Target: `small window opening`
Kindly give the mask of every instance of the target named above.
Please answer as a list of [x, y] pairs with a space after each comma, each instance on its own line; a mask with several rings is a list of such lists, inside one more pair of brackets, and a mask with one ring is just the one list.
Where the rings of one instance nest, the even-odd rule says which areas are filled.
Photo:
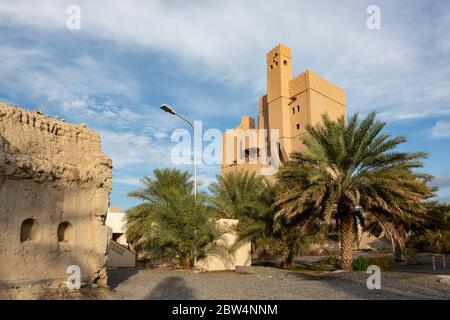
[[24, 220], [21, 225], [20, 236], [20, 240], [21, 242], [25, 241], [34, 240], [37, 238], [38, 232], [38, 226], [35, 220], [31, 218]]
[[286, 162], [284, 160], [283, 152], [282, 152], [280, 143], [277, 143], [278, 147], [278, 154], [280, 162], [282, 163]]
[[286, 60], [284, 60], [283, 63], [285, 66], [288, 64]]
[[297, 130], [300, 129], [300, 124], [297, 124], [296, 126]]
[[255, 159], [258, 159], [260, 155], [260, 149], [258, 148], [249, 148], [245, 150], [245, 160], [247, 161]]
[[294, 115], [295, 113], [295, 108], [292, 108], [292, 111]]
[[273, 69], [273, 65], [270, 65], [270, 69], [272, 70]]
[[64, 222], [59, 224], [57, 231], [58, 242], [68, 242], [72, 240], [73, 233], [72, 226], [69, 222]]
[[299, 113], [300, 109], [299, 105], [297, 105], [297, 106], [297, 110]]

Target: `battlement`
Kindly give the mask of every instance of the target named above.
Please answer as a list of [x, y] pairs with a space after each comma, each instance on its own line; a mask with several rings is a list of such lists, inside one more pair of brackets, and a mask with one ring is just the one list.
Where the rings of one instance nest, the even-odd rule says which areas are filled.
[[49, 134], [60, 137], [73, 137], [76, 142], [86, 141], [98, 143], [100, 142], [100, 137], [96, 132], [87, 128], [85, 124], [73, 125], [57, 119], [52, 119], [48, 116], [43, 115], [36, 111], [30, 111], [1, 102], [0, 103], [0, 122], [10, 122], [24, 126], [30, 127]]
[[[257, 147], [259, 152], [263, 152], [267, 155], [277, 155], [276, 150], [272, 150], [272, 144], [277, 143], [278, 157], [281, 163], [288, 160], [292, 151], [304, 151], [306, 147], [301, 140], [306, 133], [304, 129], [307, 125], [314, 125], [321, 122], [324, 113], [334, 120], [346, 115], [346, 100], [344, 90], [323, 78], [309, 69], [305, 71], [293, 79], [291, 49], [283, 45], [279, 44], [267, 53], [267, 90], [265, 95], [259, 97], [258, 106], [258, 125], [256, 129], [254, 119], [243, 115], [239, 125], [233, 129], [226, 131], [223, 136], [223, 158], [222, 173], [239, 170], [250, 171], [260, 174], [265, 174], [272, 171], [262, 172], [265, 165], [240, 162], [238, 161], [245, 150], [245, 155], [249, 156], [250, 147], [247, 143], [238, 144], [234, 141], [246, 141], [247, 137], [256, 135], [258, 140]], [[237, 150], [242, 146], [244, 150]]]
[[279, 44], [267, 53], [267, 62], [269, 62], [273, 60], [277, 55], [281, 55], [291, 58], [291, 49], [281, 44]]
[[247, 115], [242, 115], [241, 118], [241, 123], [234, 129], [240, 129], [244, 130], [255, 129], [255, 122], [254, 118]]
[[298, 76], [291, 80], [289, 84], [289, 91], [291, 96], [294, 96], [308, 89], [312, 89], [330, 98], [343, 105], [345, 105], [345, 91], [341, 88], [330, 82], [311, 70], [306, 70]]
[[[19, 176], [23, 178], [30, 178], [41, 181], [58, 179], [68, 181], [76, 181], [87, 184], [98, 183], [110, 187], [110, 178], [107, 183], [99, 178], [98, 172], [106, 170], [112, 166], [111, 160], [101, 151], [100, 135], [83, 124], [77, 125], [69, 124], [57, 119], [52, 119], [38, 112], [15, 107], [4, 103], [0, 103], [0, 160], [5, 160], [4, 162], [0, 161], [0, 177], [3, 173], [9, 176]], [[84, 169], [76, 169], [81, 163]]]
[[267, 110], [267, 95], [264, 95], [260, 97], [258, 103], [258, 112], [261, 113], [262, 113]]

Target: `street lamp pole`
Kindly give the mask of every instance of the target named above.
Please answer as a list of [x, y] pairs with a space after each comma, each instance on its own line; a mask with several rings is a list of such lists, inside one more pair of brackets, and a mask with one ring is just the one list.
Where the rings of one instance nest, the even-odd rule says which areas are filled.
[[171, 114], [177, 116], [189, 124], [193, 130], [193, 137], [194, 157], [194, 198], [196, 198], [197, 194], [197, 164], [196, 143], [196, 134], [195, 127], [192, 122], [191, 122], [176, 112], [173, 108], [166, 104], [162, 104], [160, 107], [162, 110]]
[[[191, 122], [182, 116], [177, 113], [173, 108], [166, 104], [163, 104], [159, 107], [164, 111], [177, 116], [189, 124], [193, 130], [193, 135], [194, 135], [193, 139], [194, 155], [194, 214], [196, 210], [195, 208], [196, 204], [197, 188], [197, 165], [196, 144], [196, 134], [195, 127], [192, 122]], [[196, 248], [194, 248], [194, 266], [196, 266], [197, 265]], [[196, 228], [194, 231], [195, 237], [196, 237], [197, 232]]]

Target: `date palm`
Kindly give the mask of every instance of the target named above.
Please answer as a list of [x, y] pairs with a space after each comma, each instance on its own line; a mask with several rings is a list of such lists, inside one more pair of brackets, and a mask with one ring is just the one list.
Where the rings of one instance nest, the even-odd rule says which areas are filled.
[[129, 196], [145, 201], [144, 202], [126, 211], [126, 235], [140, 255], [152, 260], [168, 262], [172, 262], [181, 267], [190, 267], [194, 265], [194, 261], [210, 254], [222, 255], [226, 256], [225, 248], [217, 242], [225, 231], [217, 226], [215, 212], [209, 205], [207, 196], [203, 193], [199, 193], [195, 198], [193, 194], [193, 185], [189, 172], [174, 169], [155, 169], [153, 179], [145, 177], [141, 180], [145, 187], [129, 193]]
[[426, 184], [430, 176], [418, 173], [414, 169], [422, 167], [422, 159], [427, 158], [424, 152], [407, 153], [393, 150], [400, 144], [406, 141], [406, 137], [392, 137], [382, 131], [386, 124], [375, 120], [375, 113], [371, 113], [360, 122], [356, 113], [347, 124], [344, 116], [334, 122], [324, 115], [321, 124], [307, 127], [308, 136], [303, 140], [307, 150], [303, 152], [295, 152], [290, 155], [290, 160], [282, 165], [277, 175], [281, 190], [276, 203], [281, 208], [276, 214], [290, 219], [306, 216], [311, 212], [319, 212], [327, 222], [336, 220], [339, 227], [341, 251], [340, 261], [342, 269], [349, 270], [352, 265], [353, 221], [359, 214], [375, 219], [387, 234], [394, 238], [404, 249], [403, 238], [399, 231], [399, 226], [410, 221], [424, 218], [426, 210], [423, 200], [431, 195], [432, 191]]
[[212, 204], [220, 213], [222, 217], [232, 219], [239, 219], [256, 216], [263, 214], [267, 211], [273, 213], [271, 208], [275, 199], [275, 191], [271, 183], [262, 176], [258, 176], [253, 172], [241, 171], [229, 172], [217, 177], [217, 181], [213, 182], [209, 185], [209, 189], [212, 195], [211, 200]]
[[450, 204], [440, 203], [436, 201], [428, 201], [426, 204], [428, 212], [427, 219], [424, 224], [419, 225], [415, 224], [410, 227], [407, 241], [409, 246], [418, 249], [422, 249], [423, 246], [431, 246], [433, 252], [440, 253], [450, 253]]
[[310, 243], [316, 238], [317, 230], [317, 219], [311, 219], [307, 221], [298, 221], [294, 219], [288, 221], [284, 218], [274, 219], [276, 209], [274, 205], [276, 198], [276, 191], [274, 185], [263, 176], [258, 176], [254, 172], [242, 171], [225, 173], [209, 186], [212, 196], [210, 201], [222, 217], [240, 220], [237, 228], [238, 240], [235, 245], [235, 249], [245, 242], [251, 241], [256, 252], [280, 256], [281, 264], [284, 268], [292, 268], [296, 256], [309, 247]]
[[240, 220], [236, 231], [240, 237], [237, 245], [245, 242], [250, 241], [258, 248], [268, 252], [272, 252], [274, 248], [279, 247], [279, 240], [273, 235], [274, 217], [274, 211], [272, 207], [276, 196], [275, 191], [271, 183], [262, 176], [257, 176], [254, 172], [242, 171], [230, 172], [217, 177], [217, 181], [210, 184], [209, 189], [211, 193], [211, 203], [220, 216], [224, 218], [235, 219]]

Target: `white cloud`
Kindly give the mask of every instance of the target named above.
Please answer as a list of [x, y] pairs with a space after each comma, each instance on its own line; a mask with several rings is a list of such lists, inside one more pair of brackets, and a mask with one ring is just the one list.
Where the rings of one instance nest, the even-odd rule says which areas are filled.
[[440, 202], [444, 202], [445, 203], [450, 204], [450, 195], [445, 195], [447, 196], [438, 197], [438, 199]]
[[[424, 15], [424, 9], [430, 9], [428, 4], [420, 2], [408, 2], [407, 11], [404, 4], [380, 1], [382, 21], [380, 31], [369, 31], [365, 24], [367, 18], [366, 9], [370, 2], [350, 1], [345, 3], [285, 1], [274, 10], [273, 2], [257, 1], [236, 2], [230, 1], [169, 2], [165, 1], [79, 1], [82, 17], [82, 32], [97, 38], [115, 42], [121, 47], [136, 50], [151, 50], [167, 56], [177, 62], [175, 68], [179, 68], [203, 79], [216, 81], [232, 86], [243, 86], [255, 89], [255, 106], [257, 102], [257, 94], [262, 94], [265, 86], [265, 53], [276, 44], [280, 42], [292, 47], [295, 73], [307, 68], [312, 68], [347, 90], [350, 112], [377, 109], [383, 118], [391, 120], [417, 118], [450, 114], [450, 80], [448, 76], [450, 69], [448, 30], [450, 23], [450, 11], [446, 2], [437, 3], [433, 6], [432, 17]], [[65, 27], [67, 1], [58, 2], [43, 0], [30, 3], [23, 1], [5, 2], [0, 5], [0, 14], [9, 21], [52, 31], [68, 32]], [[425, 19], [433, 19], [433, 25], [425, 23]]]
[[125, 167], [139, 164], [140, 165], [144, 164], [165, 166], [171, 163], [170, 156], [170, 150], [171, 146], [166, 144], [158, 144], [151, 140], [148, 136], [130, 131], [126, 132], [101, 130], [100, 133], [103, 151], [113, 160], [113, 167], [121, 169]]
[[445, 175], [441, 176], [435, 177], [431, 183], [432, 186], [442, 188], [450, 187], [450, 175]]
[[2, 63], [0, 67], [0, 78], [3, 90], [13, 97], [26, 95], [33, 100], [45, 100], [49, 105], [50, 110], [44, 107], [45, 112], [51, 111], [55, 113], [60, 112], [62, 117], [71, 117], [75, 120], [83, 120], [97, 116], [108, 117], [108, 109], [115, 108], [120, 120], [124, 121], [139, 118], [130, 109], [122, 106], [110, 106], [111, 101], [101, 102], [95, 100], [94, 96], [118, 96], [125, 97], [129, 100], [135, 99], [137, 95], [133, 88], [137, 87], [132, 79], [127, 78], [117, 81], [115, 75], [119, 73], [117, 66], [108, 65], [85, 55], [77, 58], [69, 64], [59, 60], [41, 48], [30, 49], [9, 45], [0, 45], [0, 60], [8, 63]]
[[213, 176], [199, 175], [198, 178], [198, 182], [202, 189], [206, 190], [209, 185], [213, 182], [216, 181], [215, 177]]
[[113, 183], [114, 183], [131, 186], [141, 186], [142, 184], [139, 178], [129, 175], [116, 175], [118, 176], [113, 176]]
[[157, 132], [153, 135], [158, 139], [161, 139], [169, 137], [167, 136], [169, 135], [165, 132]]
[[[0, 25], [13, 30], [17, 26], [23, 27], [35, 41], [19, 41], [20, 35], [2, 34], [0, 48], [0, 87], [12, 97], [26, 95], [30, 101], [48, 101], [62, 117], [69, 117], [73, 120], [87, 122], [101, 131], [103, 149], [112, 157], [115, 168], [115, 183], [133, 185], [138, 179], [123, 172], [132, 167], [171, 166], [168, 138], [173, 129], [186, 127], [181, 120], [162, 113], [157, 105], [143, 105], [141, 94], [150, 84], [141, 82], [125, 70], [119, 61], [108, 60], [83, 42], [73, 58], [57, 56], [64, 44], [87, 38], [103, 47], [113, 45], [115, 51], [154, 55], [167, 62], [167, 75], [182, 73], [182, 77], [228, 87], [224, 92], [251, 92], [244, 98], [237, 96], [235, 101], [220, 99], [215, 91], [200, 91], [199, 86], [173, 85], [170, 80], [158, 82], [155, 94], [171, 99], [176, 108], [193, 119], [222, 119], [224, 114], [238, 121], [240, 113], [257, 112], [257, 99], [265, 90], [265, 55], [275, 44], [282, 43], [292, 48], [295, 75], [309, 67], [346, 90], [349, 114], [357, 110], [363, 113], [376, 109], [388, 121], [450, 116], [450, 36], [450, 12], [448, 2], [427, 3], [410, 1], [408, 5], [380, 0], [382, 22], [380, 31], [369, 31], [366, 27], [366, 8], [372, 1], [320, 2], [304, 2], [289, 0], [278, 3], [253, 0], [238, 2], [231, 0], [186, 2], [129, 0], [75, 1], [81, 8], [82, 30], [71, 31], [66, 28], [66, 9], [73, 1], [33, 0], [0, 1]], [[449, 138], [449, 123], [440, 119], [432, 130], [433, 137]], [[207, 185], [219, 171], [218, 166], [199, 167], [199, 176]], [[56, 49], [52, 50], [45, 46], [53, 41]]]
[[450, 122], [442, 121], [437, 121], [435, 125], [431, 130], [432, 136], [436, 138], [450, 138]]

